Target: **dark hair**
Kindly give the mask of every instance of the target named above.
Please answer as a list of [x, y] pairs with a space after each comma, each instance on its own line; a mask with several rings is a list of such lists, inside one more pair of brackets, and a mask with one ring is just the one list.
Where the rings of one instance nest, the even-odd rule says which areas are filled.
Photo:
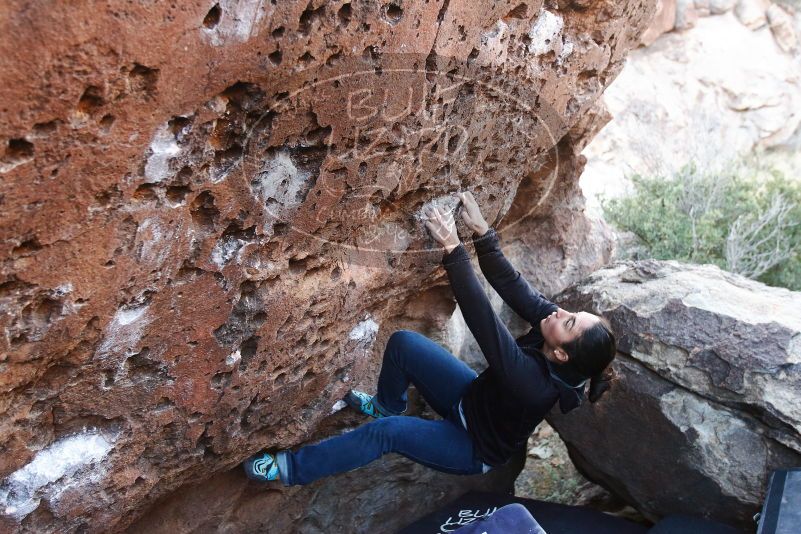
[[609, 389], [614, 376], [610, 366], [616, 354], [616, 340], [609, 323], [605, 318], [599, 317], [599, 321], [593, 326], [584, 331], [578, 338], [563, 345], [562, 349], [566, 352], [569, 358], [566, 364], [582, 376], [591, 380], [588, 397], [591, 402], [595, 402]]

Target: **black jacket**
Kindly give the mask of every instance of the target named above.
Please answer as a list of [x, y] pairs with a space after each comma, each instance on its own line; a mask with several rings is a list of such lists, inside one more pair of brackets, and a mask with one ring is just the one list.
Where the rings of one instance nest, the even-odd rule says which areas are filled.
[[484, 236], [473, 236], [480, 267], [487, 280], [512, 310], [532, 325], [529, 332], [515, 339], [497, 316], [476, 276], [465, 246], [461, 244], [443, 257], [443, 264], [465, 321], [487, 360], [489, 367], [471, 383], [461, 401], [468, 430], [486, 464], [497, 466], [506, 463], [515, 451], [525, 446], [529, 436], [558, 400], [562, 412], [566, 413], [580, 405], [584, 394], [584, 381], [579, 377], [566, 375], [566, 371], [548, 360], [540, 350], [544, 342], [539, 325], [539, 321], [558, 308], [533, 289], [501, 252], [497, 233], [492, 227]]

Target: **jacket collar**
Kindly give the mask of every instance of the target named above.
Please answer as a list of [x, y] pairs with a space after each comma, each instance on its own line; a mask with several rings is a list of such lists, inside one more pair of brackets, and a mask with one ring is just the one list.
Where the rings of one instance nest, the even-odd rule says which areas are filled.
[[551, 379], [559, 393], [559, 403], [561, 412], [565, 414], [581, 405], [583, 399], [585, 387], [588, 380], [571, 369], [553, 364], [550, 360], [544, 358]]
[[572, 368], [562, 365], [557, 365], [550, 361], [542, 351], [541, 347], [544, 340], [538, 330], [536, 330], [532, 329], [527, 336], [534, 336], [535, 343], [531, 344], [522, 344], [520, 347], [530, 354], [534, 354], [543, 360], [547, 368], [549, 376], [559, 395], [559, 403], [562, 413], [567, 413], [581, 405], [584, 395], [587, 379], [573, 370]]

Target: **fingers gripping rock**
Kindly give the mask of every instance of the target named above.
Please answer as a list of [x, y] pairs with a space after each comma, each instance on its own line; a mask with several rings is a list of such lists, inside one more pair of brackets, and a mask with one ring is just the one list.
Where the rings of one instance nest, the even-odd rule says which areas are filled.
[[450, 194], [438, 197], [427, 202], [414, 214], [415, 219], [424, 224], [427, 219], [426, 212], [427, 209], [437, 207], [444, 218], [451, 217], [455, 218], [456, 210], [460, 200], [456, 195]]

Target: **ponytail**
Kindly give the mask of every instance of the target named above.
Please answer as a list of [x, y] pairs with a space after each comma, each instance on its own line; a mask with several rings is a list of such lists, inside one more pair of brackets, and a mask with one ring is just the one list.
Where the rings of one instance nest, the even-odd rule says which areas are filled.
[[591, 403], [597, 402], [605, 392], [611, 388], [612, 383], [617, 378], [614, 372], [610, 366], [603, 371], [591, 377], [590, 382], [588, 397]]

